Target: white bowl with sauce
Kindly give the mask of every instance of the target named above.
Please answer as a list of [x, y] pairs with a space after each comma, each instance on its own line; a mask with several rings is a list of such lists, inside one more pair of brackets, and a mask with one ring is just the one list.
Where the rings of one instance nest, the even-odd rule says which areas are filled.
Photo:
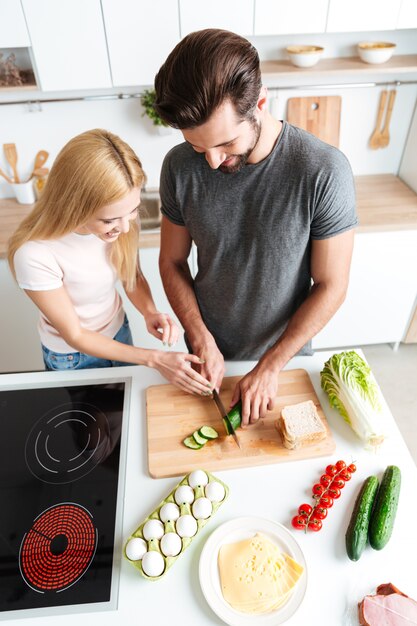
[[319, 61], [325, 49], [319, 46], [309, 45], [291, 45], [286, 48], [286, 51], [292, 64], [298, 67], [312, 67]]
[[357, 47], [360, 59], [365, 63], [374, 64], [379, 64], [384, 63], [390, 59], [394, 52], [396, 47], [396, 43], [384, 42], [360, 42]]

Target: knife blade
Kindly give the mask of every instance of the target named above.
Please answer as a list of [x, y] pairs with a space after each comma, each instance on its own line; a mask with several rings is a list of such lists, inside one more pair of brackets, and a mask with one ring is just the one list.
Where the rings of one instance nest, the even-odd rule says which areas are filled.
[[227, 425], [228, 434], [231, 434], [238, 447], [241, 448], [239, 440], [234, 428], [229, 419], [228, 414], [224, 406], [216, 389], [213, 389], [213, 398], [218, 409], [224, 421]]

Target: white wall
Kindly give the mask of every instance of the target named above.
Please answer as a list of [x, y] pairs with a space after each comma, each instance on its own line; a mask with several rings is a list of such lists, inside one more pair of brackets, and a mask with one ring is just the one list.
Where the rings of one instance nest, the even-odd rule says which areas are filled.
[[[35, 153], [41, 148], [50, 151], [49, 167], [59, 150], [72, 136], [91, 128], [104, 127], [118, 134], [136, 150], [141, 159], [148, 176], [148, 187], [157, 187], [163, 155], [183, 138], [178, 130], [167, 136], [160, 136], [147, 118], [142, 118], [142, 108], [138, 99], [123, 100], [85, 101], [42, 104], [39, 112], [36, 106], [30, 107], [26, 104], [0, 106], [0, 135], [3, 143], [13, 142], [17, 145], [19, 156], [18, 166], [22, 176], [29, 174]], [[412, 112], [417, 92], [417, 86], [399, 86], [392, 121], [392, 142], [387, 149], [373, 152], [368, 149], [366, 143], [374, 127], [380, 89], [334, 89], [327, 91], [320, 90], [319, 94], [340, 94], [342, 98], [341, 148], [351, 161], [355, 174], [388, 173], [398, 173], [403, 148], [411, 120]], [[262, 60], [284, 58], [285, 46], [291, 43], [314, 43], [325, 47], [325, 56], [352, 56], [356, 54], [355, 48], [356, 42], [369, 39], [393, 41], [397, 43], [397, 54], [417, 53], [417, 30], [356, 33], [251, 37], [259, 52]], [[285, 117], [287, 98], [293, 96], [314, 95], [314, 91], [305, 92], [273, 89], [271, 93], [271, 105], [275, 114], [280, 117]], [[73, 92], [60, 93], [19, 92], [0, 93], [0, 101], [58, 97], [81, 95]], [[0, 197], [8, 197], [12, 195], [9, 185], [0, 178]], [[140, 92], [143, 87], [124, 89], [128, 93]], [[0, 154], [0, 168], [7, 168], [4, 157]], [[410, 77], [389, 75], [386, 80]], [[354, 77], [350, 77], [349, 82], [354, 82]]]

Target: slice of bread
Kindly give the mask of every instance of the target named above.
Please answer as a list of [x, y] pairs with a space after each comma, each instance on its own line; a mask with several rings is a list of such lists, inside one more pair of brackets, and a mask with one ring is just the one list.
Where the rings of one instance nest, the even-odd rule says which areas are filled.
[[282, 409], [279, 423], [285, 447], [293, 449], [319, 441], [326, 437], [326, 430], [314, 404], [312, 400], [286, 406]]

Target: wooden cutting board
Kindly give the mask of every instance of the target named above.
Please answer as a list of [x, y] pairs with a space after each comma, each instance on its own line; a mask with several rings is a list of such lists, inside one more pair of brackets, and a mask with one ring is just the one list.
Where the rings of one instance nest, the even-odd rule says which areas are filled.
[[308, 131], [327, 143], [339, 148], [340, 119], [341, 115], [341, 96], [323, 96], [321, 97], [305, 97], [289, 98], [287, 105], [287, 121], [292, 124]]
[[[221, 418], [213, 399], [209, 397], [199, 397], [183, 392], [173, 385], [161, 385], [149, 387], [146, 391], [146, 400], [149, 474], [155, 478], [183, 475], [195, 469], [202, 468], [213, 471], [260, 465], [331, 455], [335, 449], [335, 444], [322, 409], [307, 372], [302, 369], [281, 371], [279, 375], [279, 393], [275, 407], [263, 420], [238, 432], [241, 449], [239, 449], [231, 436], [226, 436]], [[327, 430], [327, 437], [317, 443], [294, 450], [288, 450], [283, 444], [275, 424], [283, 406], [312, 399]], [[184, 447], [183, 439], [204, 425], [213, 426], [220, 435], [218, 439], [209, 442], [198, 451]], [[225, 377], [220, 394], [226, 409], [230, 404], [234, 386], [241, 377]]]

